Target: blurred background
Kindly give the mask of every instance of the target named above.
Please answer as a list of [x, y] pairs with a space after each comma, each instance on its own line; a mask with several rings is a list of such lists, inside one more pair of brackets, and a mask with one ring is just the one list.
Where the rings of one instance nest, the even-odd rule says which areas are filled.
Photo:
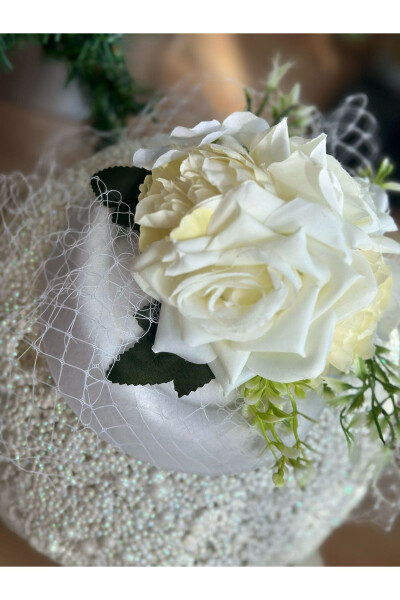
[[[296, 64], [284, 80], [288, 90], [297, 81], [301, 82], [302, 90], [301, 100], [307, 104], [315, 104], [322, 112], [331, 110], [348, 94], [363, 92], [369, 96], [369, 108], [379, 122], [379, 134], [384, 152], [396, 165], [395, 177], [400, 178], [400, 35], [382, 34], [131, 34], [116, 38], [113, 48], [114, 56], [103, 55], [101, 49], [91, 44], [92, 60], [83, 59], [79, 52], [85, 43], [96, 36], [69, 36], [68, 44], [61, 48], [59, 39], [54, 40], [41, 34], [42, 45], [18, 36], [1, 36], [7, 40], [0, 40], [0, 161], [0, 174], [17, 170], [28, 174], [34, 169], [46, 144], [58, 134], [79, 132], [82, 125], [88, 123], [102, 129], [110, 129], [130, 122], [156, 92], [164, 92], [188, 75], [195, 79], [205, 75], [228, 78], [261, 91], [274, 57], [279, 53], [282, 62], [291, 61]], [[400, 566], [400, 518], [390, 532], [385, 532], [372, 525], [346, 524], [337, 529], [322, 546], [321, 553], [325, 564], [335, 566]], [[50, 561], [38, 554], [0, 523], [0, 565], [51, 565]], [[231, 112], [244, 109], [244, 97], [240, 86], [235, 86], [229, 94], [211, 85], [208, 90], [208, 101], [214, 117], [222, 118]], [[82, 132], [82, 145], [74, 145], [75, 160], [87, 153], [87, 145]], [[400, 224], [400, 196], [391, 198], [394, 216]], [[77, 54], [81, 63], [72, 60]]]

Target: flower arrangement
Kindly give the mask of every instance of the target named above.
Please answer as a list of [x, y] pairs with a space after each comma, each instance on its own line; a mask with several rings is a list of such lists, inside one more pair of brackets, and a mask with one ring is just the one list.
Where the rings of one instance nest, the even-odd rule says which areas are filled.
[[[312, 108], [300, 105], [298, 84], [285, 96], [278, 87], [289, 66], [276, 65], [267, 82], [265, 94], [254, 113], [252, 95], [246, 90], [247, 110], [229, 115], [222, 123], [215, 120], [200, 123], [190, 129], [177, 126], [163, 144], [136, 150], [132, 167], [115, 167], [98, 172], [91, 182], [97, 197], [110, 208], [114, 224], [136, 232], [139, 252], [130, 262], [131, 275], [147, 299], [134, 316], [142, 331], [139, 342], [122, 354], [108, 371], [108, 379], [114, 383], [145, 386], [172, 382], [181, 402], [214, 379], [220, 387], [228, 407], [232, 404], [265, 440], [265, 450], [272, 454], [274, 462], [273, 482], [282, 487], [287, 473], [294, 469], [300, 483], [305, 483], [312, 469], [313, 450], [300, 435], [299, 419], [316, 420], [302, 412], [302, 403], [310, 393], [322, 397], [325, 403], [339, 408], [339, 421], [350, 445], [358, 428], [369, 427], [389, 449], [394, 447], [400, 431], [397, 323], [400, 317], [397, 301], [398, 277], [393, 255], [400, 254], [400, 245], [384, 234], [398, 229], [389, 213], [387, 189], [398, 190], [398, 185], [387, 181], [392, 167], [386, 158], [375, 175], [371, 168], [352, 174], [326, 151], [327, 135], [308, 136]], [[268, 108], [273, 126], [260, 115]]]

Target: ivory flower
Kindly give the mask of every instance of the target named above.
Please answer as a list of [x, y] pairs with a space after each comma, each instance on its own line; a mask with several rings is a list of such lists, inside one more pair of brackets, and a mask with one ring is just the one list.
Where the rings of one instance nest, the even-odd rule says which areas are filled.
[[399, 245], [382, 235], [397, 228], [387, 212], [387, 197], [381, 190], [362, 179], [351, 177], [332, 156], [327, 155], [324, 134], [312, 140], [289, 138], [286, 120], [271, 129], [267, 122], [249, 113], [234, 113], [221, 124], [215, 121], [200, 124], [192, 130], [177, 127], [171, 134], [170, 146], [157, 149], [142, 149], [135, 153], [134, 164], [152, 170], [142, 186], [135, 221], [141, 225], [140, 244], [141, 254], [132, 265], [135, 278], [144, 291], [162, 303], [154, 350], [172, 352], [195, 363], [208, 363], [227, 392], [255, 375], [285, 383], [320, 376], [331, 364], [344, 371], [349, 369], [356, 355], [368, 358], [374, 350], [372, 342], [377, 324], [390, 298], [391, 270], [382, 257], [383, 252], [399, 252]]

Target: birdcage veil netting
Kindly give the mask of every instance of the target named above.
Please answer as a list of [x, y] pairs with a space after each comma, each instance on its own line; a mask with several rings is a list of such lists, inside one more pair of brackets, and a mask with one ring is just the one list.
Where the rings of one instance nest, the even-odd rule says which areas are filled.
[[[365, 434], [361, 436], [359, 446], [350, 459], [335, 414], [322, 408], [322, 400], [315, 395], [304, 401], [303, 412], [320, 420], [316, 426], [303, 419], [301, 434], [320, 440], [321, 455], [316, 458], [316, 472], [306, 489], [299, 489], [291, 479], [283, 491], [272, 488], [269, 458], [264, 451], [263, 437], [244, 419], [236, 397], [227, 401], [215, 380], [184, 398], [178, 398], [172, 383], [155, 386], [127, 386], [110, 383], [106, 377], [107, 370], [124, 350], [134, 345], [143, 333], [134, 316], [150, 299], [135, 285], [128, 266], [137, 249], [137, 235], [113, 224], [108, 208], [92, 193], [90, 177], [109, 166], [131, 166], [134, 150], [161, 140], [177, 125], [189, 126], [215, 117], [207, 100], [206, 87], [217, 83], [209, 78], [197, 84], [184, 82], [170, 91], [150, 114], [144, 114], [123, 133], [118, 143], [67, 168], [60, 166], [59, 152], [72, 154], [74, 138], [63, 138], [47, 150], [36, 173], [28, 177], [15, 173], [1, 178], [1, 227], [0, 254], [2, 263], [1, 310], [0, 506], [3, 518], [41, 550], [66, 564], [260, 564], [296, 561], [296, 553], [311, 551], [363, 496], [368, 482], [373, 481], [369, 503], [357, 518], [370, 517], [388, 527], [396, 515], [400, 500], [400, 479], [393, 459], [378, 484], [373, 478], [384, 458]], [[352, 96], [326, 118], [315, 110], [310, 134], [328, 132], [328, 150], [350, 169], [369, 164], [377, 156], [376, 123], [367, 110], [365, 96]], [[85, 134], [90, 143], [99, 135], [89, 129]], [[223, 84], [227, 93], [238, 85], [228, 81]], [[108, 195], [99, 178], [99, 194]], [[296, 523], [300, 517], [305, 525], [300, 533]]]

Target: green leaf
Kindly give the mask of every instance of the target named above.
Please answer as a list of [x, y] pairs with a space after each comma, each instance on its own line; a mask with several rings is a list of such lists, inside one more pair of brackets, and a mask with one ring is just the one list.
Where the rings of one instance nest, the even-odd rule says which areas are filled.
[[328, 398], [327, 401], [329, 405], [329, 406], [336, 407], [344, 406], [349, 405], [354, 398], [354, 395], [343, 395], [341, 396], [333, 396]]
[[395, 395], [399, 393], [400, 392], [399, 387], [389, 382], [385, 382], [384, 384], [382, 381], [382, 385], [386, 392], [390, 395]]
[[282, 455], [288, 458], [296, 459], [299, 455], [300, 453], [299, 448], [286, 446], [285, 444], [279, 444], [278, 447]]
[[395, 192], [400, 192], [400, 183], [399, 183], [391, 181], [381, 185], [381, 186], [383, 189]]
[[306, 391], [299, 385], [295, 385], [294, 387], [294, 391], [296, 396], [301, 399], [305, 399], [306, 397]]
[[323, 380], [325, 384], [329, 387], [329, 389], [336, 393], [340, 393], [352, 390], [355, 389], [353, 388], [355, 387], [348, 383], [336, 378], [330, 377], [323, 377]]
[[144, 327], [147, 331], [134, 346], [121, 355], [119, 360], [114, 363], [107, 373], [107, 378], [114, 383], [132, 385], [153, 385], [170, 382], [172, 380], [179, 397], [184, 396], [210, 382], [215, 377], [207, 364], [194, 364], [172, 353], [154, 353], [152, 349], [155, 339], [158, 323], [149, 321], [150, 309], [146, 307], [137, 318], [140, 325]]
[[364, 413], [359, 413], [353, 416], [350, 421], [349, 425], [349, 429], [358, 429], [362, 427], [368, 426], [368, 414], [363, 412]]
[[280, 417], [269, 413], [263, 412], [257, 412], [258, 417], [267, 423], [276, 423], [282, 421], [286, 417]]
[[134, 224], [134, 215], [138, 201], [138, 197], [140, 192], [139, 187], [150, 172], [144, 168], [118, 166], [105, 169], [95, 174], [91, 179], [91, 186], [96, 197], [100, 196], [101, 202], [112, 210], [112, 221], [118, 225], [138, 231], [139, 227]]
[[353, 397], [351, 403], [349, 407], [349, 412], [352, 412], [359, 408], [361, 408], [364, 403], [365, 399], [363, 390]]
[[378, 361], [374, 361], [373, 366], [374, 375], [376, 376], [384, 382], [389, 382], [388, 376], [386, 372], [382, 369]]
[[375, 346], [376, 352], [376, 354], [380, 355], [378, 354], [390, 355], [391, 352], [390, 349], [386, 348], [382, 346], [377, 345]]
[[357, 378], [358, 378], [363, 381], [365, 381], [365, 380], [368, 375], [368, 370], [365, 362], [362, 358], [357, 356], [354, 361], [353, 366], [353, 371]]
[[279, 408], [275, 404], [271, 403], [270, 406], [272, 412], [278, 417], [282, 419], [290, 418], [294, 415], [292, 415], [289, 413], [287, 413]]
[[272, 480], [274, 484], [277, 488], [281, 488], [284, 487], [285, 484], [284, 475], [283, 471], [277, 471], [279, 472], [273, 474], [272, 476]]
[[389, 374], [392, 383], [394, 383], [397, 387], [398, 389], [396, 393], [399, 393], [400, 391], [400, 379], [397, 374], [397, 373], [392, 370], [391, 369], [387, 364], [386, 366], [387, 370]]

